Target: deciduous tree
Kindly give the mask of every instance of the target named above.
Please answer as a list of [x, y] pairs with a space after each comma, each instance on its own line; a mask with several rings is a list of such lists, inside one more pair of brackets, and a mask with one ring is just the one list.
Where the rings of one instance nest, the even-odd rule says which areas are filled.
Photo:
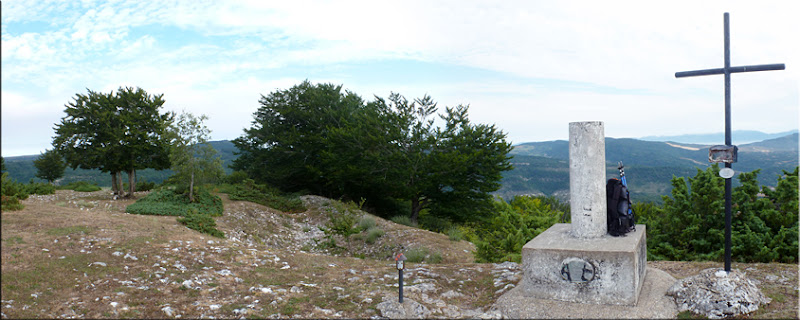
[[41, 154], [33, 163], [37, 170], [36, 177], [47, 181], [52, 184], [56, 180], [64, 176], [66, 165], [64, 162], [63, 157], [54, 150], [48, 150]]
[[172, 169], [181, 182], [188, 184], [189, 201], [194, 201], [194, 187], [196, 182], [204, 182], [216, 179], [224, 175], [221, 159], [217, 156], [217, 152], [208, 142], [210, 131], [203, 123], [208, 117], [204, 115], [197, 117], [190, 113], [184, 112], [179, 115], [175, 124], [171, 127], [169, 136], [172, 140], [172, 148], [170, 154]]

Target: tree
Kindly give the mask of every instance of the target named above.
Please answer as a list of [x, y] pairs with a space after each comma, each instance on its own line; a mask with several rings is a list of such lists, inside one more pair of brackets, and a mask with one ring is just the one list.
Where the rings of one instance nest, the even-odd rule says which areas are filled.
[[40, 154], [40, 157], [33, 161], [33, 163], [37, 170], [36, 177], [47, 181], [52, 184], [56, 180], [64, 176], [66, 165], [63, 160], [63, 157], [54, 150], [48, 150], [44, 153]]
[[203, 123], [208, 117], [204, 115], [197, 117], [190, 113], [184, 112], [179, 115], [176, 123], [170, 129], [169, 135], [172, 140], [172, 148], [170, 154], [170, 159], [172, 163], [172, 169], [180, 181], [188, 183], [189, 200], [194, 202], [194, 186], [196, 181], [206, 181], [219, 178], [224, 175], [221, 159], [217, 156], [217, 152], [208, 142], [210, 131]]
[[169, 143], [165, 137], [166, 130], [175, 115], [169, 112], [161, 114], [160, 109], [164, 102], [163, 95], [151, 96], [140, 88], [119, 88], [116, 94], [112, 92], [106, 94], [87, 90], [87, 94], [76, 94], [74, 101], [66, 104], [65, 115], [55, 127], [56, 136], [53, 141], [54, 149], [64, 156], [66, 162], [71, 168], [97, 169], [111, 174], [114, 193], [122, 195], [122, 181], [120, 172], [128, 171], [130, 188], [128, 196], [132, 196], [135, 189], [135, 170], [144, 168], [165, 169], [169, 167]]
[[[355, 200], [364, 198], [370, 206], [379, 209], [397, 208], [398, 201], [409, 202], [411, 219], [416, 221], [422, 209], [429, 208], [439, 215], [457, 220], [480, 219], [480, 213], [489, 212], [492, 205], [489, 193], [499, 189], [500, 173], [511, 168], [507, 154], [511, 147], [505, 140], [505, 134], [492, 126], [471, 124], [467, 116], [468, 106], [449, 107], [442, 117], [443, 127], [434, 126], [437, 104], [428, 96], [410, 102], [399, 94], [391, 94], [388, 101], [378, 97], [372, 102], [366, 103], [357, 95], [330, 84], [313, 86], [307, 80], [300, 85], [262, 97], [252, 128], [245, 130], [245, 135], [233, 141], [240, 150], [240, 157], [234, 163], [234, 169], [246, 171], [257, 180], [272, 184], [287, 191], [309, 190], [318, 194]], [[458, 210], [450, 210], [451, 206], [458, 206]]]

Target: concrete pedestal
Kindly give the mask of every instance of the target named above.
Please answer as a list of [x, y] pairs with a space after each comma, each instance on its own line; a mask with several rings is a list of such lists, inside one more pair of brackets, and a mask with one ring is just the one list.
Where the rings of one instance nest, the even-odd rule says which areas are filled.
[[609, 235], [595, 238], [577, 238], [571, 235], [571, 224], [556, 224], [526, 244], [522, 250], [523, 277], [521, 282], [522, 294], [527, 297], [584, 303], [622, 305], [636, 305], [646, 272], [646, 225], [636, 225], [636, 231], [629, 233], [624, 237], [613, 237]]

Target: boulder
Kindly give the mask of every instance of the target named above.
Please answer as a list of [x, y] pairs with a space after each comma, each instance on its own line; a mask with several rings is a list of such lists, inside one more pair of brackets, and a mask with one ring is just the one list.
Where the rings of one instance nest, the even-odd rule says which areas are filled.
[[760, 304], [765, 304], [771, 301], [756, 286], [752, 281], [746, 278], [745, 274], [737, 270], [726, 272], [720, 268], [703, 269], [700, 274], [679, 280], [667, 290], [667, 295], [673, 296], [680, 312], [688, 310], [696, 314], [700, 314], [712, 319], [737, 316], [749, 313], [757, 310]]

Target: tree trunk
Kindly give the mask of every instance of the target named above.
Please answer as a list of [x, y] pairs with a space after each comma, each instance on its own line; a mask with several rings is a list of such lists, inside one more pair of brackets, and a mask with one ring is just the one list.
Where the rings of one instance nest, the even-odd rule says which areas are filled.
[[136, 189], [136, 184], [135, 179], [136, 181], [135, 174], [135, 169], [131, 169], [128, 171], [129, 177], [129, 192], [127, 196], [128, 198], [132, 198], [134, 197], [134, 193]]
[[417, 224], [419, 213], [420, 212], [422, 208], [419, 197], [416, 197], [412, 199], [411, 212], [411, 221], [413, 224]]
[[117, 180], [117, 191], [119, 196], [122, 196], [124, 192], [122, 177], [121, 172], [119, 171], [116, 172]]
[[114, 195], [118, 195], [119, 190], [118, 189], [117, 180], [117, 176], [116, 172], [111, 172], [112, 186], [112, 194]]
[[192, 172], [191, 175], [190, 179], [189, 194], [190, 202], [194, 202], [193, 186], [194, 182], [194, 172]]

